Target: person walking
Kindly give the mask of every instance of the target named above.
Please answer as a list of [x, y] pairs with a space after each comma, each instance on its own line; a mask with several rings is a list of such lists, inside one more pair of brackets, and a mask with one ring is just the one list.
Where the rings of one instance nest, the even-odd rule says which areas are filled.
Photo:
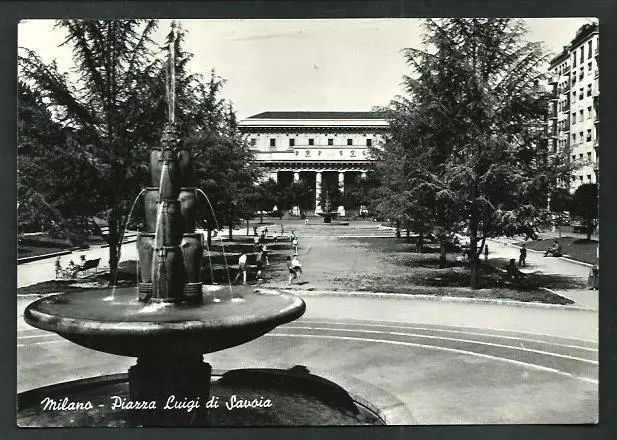
[[56, 260], [55, 261], [55, 277], [58, 279], [62, 272], [62, 267], [60, 261], [60, 256], [57, 256]]
[[302, 275], [302, 269], [301, 264], [296, 253], [294, 255], [291, 261], [293, 268], [296, 273], [296, 277], [297, 277], [299, 283], [302, 283], [300, 276], [301, 273]]
[[264, 262], [265, 260], [265, 264], [268, 268], [270, 266], [269, 263], [268, 254], [269, 250], [267, 245], [268, 244], [264, 243], [261, 250], [263, 257]]
[[286, 265], [288, 269], [289, 275], [288, 285], [291, 285], [293, 280], [298, 278], [297, 274], [292, 263], [292, 259], [291, 256], [287, 256], [286, 259]]
[[522, 246], [520, 250], [520, 253], [518, 265], [520, 267], [525, 267], [526, 265], [526, 257], [527, 253], [526, 246], [525, 244], [522, 244]]
[[261, 278], [263, 266], [263, 252], [258, 252], [256, 260], [257, 272], [256, 277], [256, 279], [258, 282], [263, 279]]
[[247, 274], [246, 269], [247, 255], [246, 253], [242, 253], [238, 261], [238, 266], [239, 270], [234, 280], [234, 284], [237, 282], [241, 274], [243, 275], [243, 282], [244, 286], [246, 284]]
[[298, 249], [298, 240], [295, 234], [292, 240], [292, 245], [294, 249], [294, 253], [298, 254], [297, 253]]

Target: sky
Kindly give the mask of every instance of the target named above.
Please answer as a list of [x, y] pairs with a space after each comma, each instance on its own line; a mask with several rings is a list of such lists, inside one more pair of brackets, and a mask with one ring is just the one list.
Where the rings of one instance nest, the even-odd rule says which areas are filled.
[[[376, 106], [385, 106], [397, 95], [402, 93], [401, 78], [409, 72], [400, 49], [408, 47], [421, 48], [422, 29], [421, 20], [410, 18], [382, 19], [350, 19], [204, 20], [176, 20], [187, 32], [184, 49], [195, 54], [190, 66], [191, 71], [208, 74], [213, 68], [226, 82], [221, 95], [232, 103], [240, 119], [265, 111], [366, 111]], [[59, 47], [64, 37], [62, 31], [53, 29], [53, 20], [25, 20], [19, 24], [18, 46], [34, 50], [46, 61], [56, 60], [61, 71], [68, 71], [72, 64], [70, 50], [65, 46]], [[591, 22], [591, 18], [544, 18], [540, 19], [526, 19], [529, 40], [543, 42], [548, 50], [556, 54], [571, 40], [581, 25]], [[161, 20], [154, 41], [162, 43], [169, 30], [170, 20]]]

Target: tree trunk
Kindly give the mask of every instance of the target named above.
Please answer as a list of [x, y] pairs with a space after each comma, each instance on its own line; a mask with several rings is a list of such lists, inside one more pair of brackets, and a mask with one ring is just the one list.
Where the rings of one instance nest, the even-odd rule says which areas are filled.
[[248, 236], [250, 235], [249, 230], [249, 219], [246, 219], [246, 235]]
[[447, 242], [445, 239], [441, 239], [440, 242], [440, 251], [439, 268], [444, 268], [446, 267], [447, 259]]
[[406, 242], [409, 243], [410, 241], [410, 230], [407, 226], [406, 231]]
[[260, 224], [263, 224], [263, 210], [261, 210], [260, 213]]
[[399, 239], [401, 238], [400, 227], [400, 222], [398, 219], [396, 222], [396, 238]]
[[108, 219], [109, 234], [107, 241], [109, 245], [109, 257], [110, 277], [109, 284], [112, 286], [116, 285], [118, 273], [119, 253], [119, 240], [121, 239], [118, 232], [120, 221], [120, 216], [118, 211], [116, 208], [112, 208], [109, 214]]
[[475, 190], [474, 192], [472, 202], [470, 221], [469, 227], [470, 231], [470, 248], [469, 252], [470, 260], [470, 289], [477, 289], [479, 281], [478, 262], [479, 262], [477, 248], [478, 213], [475, 198]]
[[229, 225], [229, 241], [232, 241], [233, 237], [233, 224], [230, 220]]
[[424, 240], [423, 233], [420, 232], [418, 236], [416, 245], [416, 249], [418, 253], [422, 253], [423, 251], [423, 242]]
[[210, 250], [212, 246], [212, 233], [210, 227], [208, 227], [207, 230], [207, 242], [208, 250]]

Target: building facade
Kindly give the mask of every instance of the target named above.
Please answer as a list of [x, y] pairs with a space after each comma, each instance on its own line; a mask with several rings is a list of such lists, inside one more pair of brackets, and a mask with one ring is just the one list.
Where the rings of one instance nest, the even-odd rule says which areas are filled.
[[239, 122], [239, 128], [247, 138], [257, 163], [269, 171], [271, 178], [285, 184], [302, 180], [315, 188], [315, 211], [319, 212], [321, 208], [319, 199], [322, 185], [326, 183], [336, 185], [344, 192], [346, 186], [351, 185], [357, 178], [365, 178], [371, 163], [370, 148], [382, 144], [388, 129], [388, 122], [384, 113], [376, 112], [273, 112], [269, 111], [252, 116]]
[[552, 88], [552, 98], [549, 104], [549, 123], [548, 127], [549, 141], [549, 154], [561, 154], [568, 159], [571, 169], [569, 187], [572, 192], [582, 183], [596, 183], [598, 179], [599, 149], [599, 119], [598, 110], [599, 88], [599, 71], [598, 67], [599, 51], [599, 36], [597, 24], [589, 24], [581, 27], [569, 45], [564, 47], [563, 51], [551, 60], [549, 71]]

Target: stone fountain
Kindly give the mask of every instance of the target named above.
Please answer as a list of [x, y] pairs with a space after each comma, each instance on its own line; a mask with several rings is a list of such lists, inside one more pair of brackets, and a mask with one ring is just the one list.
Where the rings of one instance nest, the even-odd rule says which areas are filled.
[[[30, 304], [24, 312], [25, 321], [34, 327], [56, 333], [66, 339], [89, 349], [138, 359], [127, 374], [86, 379], [73, 383], [59, 384], [25, 393], [19, 398], [18, 419], [23, 426], [127, 426], [169, 426], [210, 425], [210, 410], [205, 402], [212, 402], [212, 368], [203, 359], [203, 355], [243, 344], [264, 335], [278, 326], [299, 318], [306, 311], [303, 300], [291, 294], [271, 289], [261, 289], [249, 286], [209, 286], [202, 283], [200, 269], [204, 252], [203, 236], [195, 231], [197, 199], [193, 183], [191, 150], [182, 145], [173, 116], [173, 86], [170, 119], [164, 129], [160, 145], [150, 152], [150, 186], [145, 189], [145, 230], [138, 234], [138, 282], [136, 287], [95, 289], [76, 293], [64, 293], [40, 299]], [[305, 389], [324, 390], [357, 413], [354, 403], [341, 388], [309, 374], [293, 372], [283, 376], [270, 370], [258, 370], [242, 374], [240, 370], [232, 370], [225, 375], [217, 393], [229, 392], [229, 382], [241, 388], [247, 377], [257, 377], [260, 382], [276, 379], [277, 383], [303, 383]], [[64, 413], [63, 403], [55, 402], [52, 413], [40, 407], [47, 397], [52, 396], [100, 402], [102, 397], [114, 394], [118, 399], [119, 410], [110, 409], [111, 403], [95, 405], [81, 413]], [[211, 293], [218, 290], [218, 298], [214, 300]], [[313, 424], [309, 419], [302, 424]], [[174, 403], [169, 407], [170, 397]]]
[[329, 192], [326, 192], [326, 194], [324, 204], [323, 211], [316, 212], [319, 216], [323, 217], [324, 224], [325, 223], [331, 223], [333, 218], [334, 218], [339, 215], [337, 211], [332, 211], [330, 196]]

